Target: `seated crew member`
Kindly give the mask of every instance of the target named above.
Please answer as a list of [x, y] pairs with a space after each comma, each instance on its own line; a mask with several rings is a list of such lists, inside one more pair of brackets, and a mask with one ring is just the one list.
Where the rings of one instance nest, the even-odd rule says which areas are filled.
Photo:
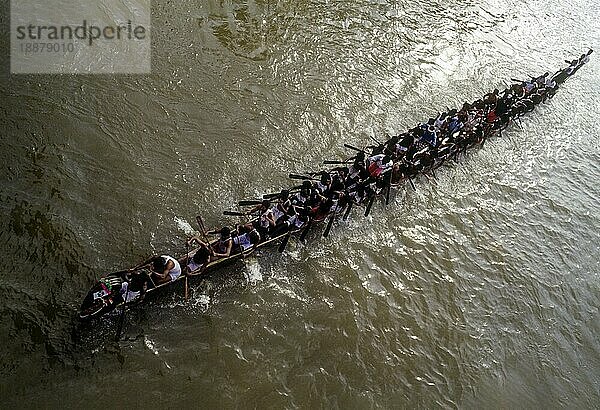
[[337, 195], [339, 195], [345, 191], [345, 177], [344, 179], [341, 175], [337, 175], [333, 177], [333, 178], [328, 195], [326, 196], [331, 197]]
[[589, 49], [587, 53], [581, 55], [581, 56], [579, 59], [579, 64], [578, 62], [579, 67], [578, 68], [590, 61], [590, 55], [592, 54], [593, 50], [591, 49]]
[[233, 243], [235, 247], [235, 251], [238, 252], [240, 251], [244, 252], [251, 248], [255, 249], [260, 242], [261, 238], [259, 233], [256, 229], [252, 229], [252, 230], [246, 233], [237, 236], [233, 238]]
[[449, 113], [453, 114], [450, 116], [449, 114], [449, 119], [447, 124], [446, 133], [451, 135], [460, 130], [463, 126], [462, 122], [460, 122], [460, 120], [456, 114], [456, 110], [453, 110]]
[[296, 229], [294, 230], [302, 228], [306, 224], [307, 224], [309, 220], [309, 214], [310, 213], [302, 211], [304, 212], [299, 212], [294, 215], [292, 215], [288, 221], [288, 223], [290, 223], [291, 228]]
[[319, 192], [321, 195], [326, 196], [330, 188], [331, 184], [331, 175], [327, 172], [323, 172], [319, 181], [316, 182], [316, 188]]
[[152, 262], [152, 279], [156, 285], [169, 282], [174, 280], [178, 278], [181, 274], [181, 267], [178, 261], [174, 258], [170, 256], [166, 255], [162, 255], [154, 258]]
[[556, 87], [556, 83], [550, 76], [546, 76], [548, 77], [545, 77], [544, 87], [548, 90], [554, 90]]
[[318, 206], [321, 202], [325, 200], [325, 197], [320, 194], [319, 190], [315, 188], [311, 190], [309, 198], [306, 204], [312, 208]]
[[[211, 256], [214, 252], [212, 250], [208, 245], [200, 241], [200, 246], [191, 258], [185, 257], [183, 263], [186, 263], [185, 273], [189, 275], [197, 275], [203, 272], [206, 267], [210, 262]], [[180, 259], [180, 263], [182, 262]]]
[[396, 146], [399, 140], [400, 136], [393, 136], [386, 142], [384, 151], [385, 153], [389, 153], [393, 156], [395, 156], [396, 150]]
[[256, 212], [260, 212], [260, 216], [254, 221], [252, 223], [253, 228], [256, 229], [262, 238], [267, 239], [270, 231], [276, 224], [276, 221], [272, 210], [270, 201], [265, 199], [261, 204], [251, 210], [250, 213]]
[[[405, 177], [406, 168], [406, 164], [403, 162], [399, 162], [394, 164], [392, 171], [391, 184], [397, 184], [401, 182], [402, 182]], [[352, 196], [352, 193], [350, 193], [350, 197], [354, 200], [356, 199]]]
[[220, 236], [218, 240], [210, 246], [212, 250], [211, 261], [230, 256], [232, 246], [231, 229], [228, 227], [223, 227], [220, 231]]
[[351, 185], [358, 180], [359, 175], [361, 171], [365, 169], [364, 153], [360, 153], [363, 154], [359, 159], [357, 155], [357, 157], [352, 164], [348, 169], [348, 175], [346, 179], [346, 186]]
[[211, 255], [210, 249], [207, 247], [202, 247], [197, 250], [192, 258], [188, 262], [186, 267], [187, 269], [187, 273], [191, 275], [196, 275], [202, 273], [209, 263]]
[[422, 138], [421, 136], [421, 141], [423, 141], [429, 144], [430, 146], [435, 147], [437, 144], [438, 137], [434, 126], [433, 125], [429, 125], [427, 129], [424, 132]]
[[138, 271], [131, 274], [131, 276], [128, 280], [124, 282], [120, 290], [120, 298], [126, 303], [131, 302], [137, 300], [141, 301], [144, 297], [147, 289], [147, 284], [149, 279], [146, 273]]
[[283, 189], [279, 196], [279, 201], [271, 209], [274, 218], [277, 223], [281, 217], [282, 217], [286, 214], [288, 210], [291, 205], [290, 195], [289, 194], [289, 190]]
[[384, 172], [390, 171], [393, 166], [393, 161], [389, 155], [382, 154], [378, 154], [369, 158], [369, 165], [368, 170], [371, 176], [376, 178], [380, 176]]
[[279, 236], [291, 230], [297, 230], [301, 228], [304, 224], [308, 222], [308, 213], [302, 209], [298, 213], [294, 207], [291, 207], [287, 215], [287, 219], [281, 221], [277, 226], [273, 232], [272, 236], [275, 237]]
[[[308, 200], [310, 196], [310, 184], [308, 188], [307, 188], [303, 186], [300, 191], [293, 197], [292, 198], [291, 203], [293, 207], [303, 207]], [[309, 181], [304, 181], [307, 182]]]
[[[397, 145], [396, 152], [397, 150], [398, 155], [403, 154], [407, 153], [406, 152], [409, 148], [414, 142], [414, 136], [408, 133], [404, 133], [406, 134], [402, 134]], [[446, 115], [445, 112], [444, 115]]]
[[312, 209], [312, 218], [316, 221], [320, 221], [326, 218], [329, 213], [334, 205], [334, 203], [333, 199], [329, 198], [320, 203], [320, 204]]
[[435, 130], [438, 131], [442, 129], [442, 125], [443, 126], [447, 116], [447, 113], [445, 112], [441, 112], [436, 118], [433, 125], [434, 125]]
[[524, 90], [526, 94], [528, 94], [535, 89], [537, 85], [535, 82], [536, 81], [524, 81], [523, 84]]

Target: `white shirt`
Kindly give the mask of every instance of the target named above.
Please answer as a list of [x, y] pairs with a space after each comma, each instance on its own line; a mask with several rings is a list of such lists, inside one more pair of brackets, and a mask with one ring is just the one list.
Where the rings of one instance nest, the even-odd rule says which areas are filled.
[[259, 225], [263, 228], [269, 228], [270, 224], [269, 220], [270, 218], [269, 217], [273, 215], [273, 211], [271, 209], [267, 209], [263, 214], [262, 213], [259, 219]]
[[178, 278], [181, 274], [181, 267], [178, 261], [172, 257], [167, 255], [162, 255], [161, 257], [165, 259], [166, 259], [167, 264], [169, 261], [173, 261], [174, 265], [174, 266], [168, 273], [171, 278], [171, 280], [174, 280]]
[[245, 234], [234, 237], [233, 240], [234, 244], [240, 246], [244, 252], [245, 251], [253, 246], [248, 236], [248, 233], [245, 233]]

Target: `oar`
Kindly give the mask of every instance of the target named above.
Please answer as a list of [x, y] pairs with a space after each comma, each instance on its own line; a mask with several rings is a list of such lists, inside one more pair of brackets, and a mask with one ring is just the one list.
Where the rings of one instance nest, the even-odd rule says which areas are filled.
[[373, 204], [376, 196], [377, 195], [373, 194], [372, 195], [369, 200], [364, 216], [366, 217], [369, 215]]
[[247, 213], [246, 213], [234, 211], [225, 210], [224, 212], [223, 210], [223, 215], [230, 216], [246, 216], [249, 214]]
[[199, 226], [201, 232], [208, 246], [210, 246], [210, 240], [208, 237], [208, 233], [206, 230], [202, 217], [199, 214], [196, 218], [196, 220]]
[[329, 220], [325, 230], [323, 233], [323, 237], [328, 237], [337, 213], [336, 212], [332, 212]]
[[293, 179], [304, 180], [313, 180], [317, 181], [319, 180], [309, 176], [296, 174], [290, 173], [289, 176], [289, 178]]
[[339, 160], [326, 160], [322, 162], [326, 165], [343, 164], [347, 164], [352, 162], [352, 160], [345, 160], [347, 161]]
[[[281, 253], [283, 253], [289, 241], [289, 239], [291, 235], [291, 231], [287, 233], [287, 234], [283, 239], [278, 248], [278, 252]], [[291, 227], [290, 228], [291, 230]]]
[[300, 238], [301, 241], [304, 241], [312, 224], [313, 220], [312, 217], [308, 222], [301, 235]]
[[358, 152], [365, 152], [364, 150], [353, 146], [348, 144], [344, 143], [344, 147], [354, 150]]
[[416, 188], [414, 182], [413, 182], [411, 177], [409, 177], [409, 182], [413, 190], [416, 192]]
[[372, 139], [372, 140], [378, 144], [378, 146], [382, 146], [384, 144], [380, 144], [382, 143], [380, 142], [370, 134], [367, 135]]
[[[272, 199], [281, 195], [281, 191], [276, 193], [265, 194], [263, 195], [263, 199]], [[304, 185], [299, 185], [291, 188], [289, 190], [290, 193], [297, 192], [304, 187], [302, 186]]]
[[343, 216], [343, 220], [345, 220], [347, 219], [349, 215], [351, 210], [354, 203], [355, 202], [351, 200], [349, 203], [347, 208], [346, 211]]
[[277, 197], [282, 193], [278, 192], [280, 193], [264, 194], [263, 197], [265, 199], [269, 199], [269, 200]]
[[196, 216], [196, 221], [199, 227], [201, 232], [205, 235], [206, 235], [206, 231], [204, 223], [202, 217], [199, 215]]
[[131, 271], [132, 270], [126, 269], [128, 270], [124, 270], [110, 273], [106, 273], [100, 276], [100, 278], [102, 278], [106, 277], [110, 275], [119, 276], [123, 274], [123, 273], [127, 273]]
[[386, 196], [385, 204], [388, 205], [390, 201], [390, 195], [391, 187], [391, 183], [387, 185]]
[[258, 205], [262, 204], [262, 200], [242, 200], [238, 202], [239, 207], [240, 206], [251, 206]]
[[423, 172], [423, 174], [426, 178], [429, 181], [427, 182], [432, 182], [432, 181], [437, 184], [437, 181], [436, 183], [434, 178], [433, 180], [427, 173]]
[[184, 296], [186, 301], [188, 300], [188, 280], [187, 267], [189, 263], [189, 244], [186, 240], [186, 267], [184, 268], [185, 276], [184, 292]]
[[[122, 306], [122, 311], [120, 316], [119, 321], [118, 327], [115, 340], [118, 343], [120, 339], [123, 326], [125, 317], [125, 313], [127, 309], [126, 307], [125, 300]], [[126, 298], [127, 296], [128, 290], [126, 293]]]
[[127, 302], [129, 291], [129, 286], [128, 288], [124, 295], [122, 306], [122, 310], [119, 318], [119, 322], [116, 334], [115, 341], [119, 342], [121, 335], [124, 323], [126, 311], [127, 311]]

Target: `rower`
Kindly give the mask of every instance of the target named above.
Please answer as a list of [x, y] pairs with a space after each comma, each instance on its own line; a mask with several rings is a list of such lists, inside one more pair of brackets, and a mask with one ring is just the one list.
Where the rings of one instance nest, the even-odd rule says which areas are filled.
[[449, 120], [447, 124], [447, 128], [446, 130], [447, 134], [451, 135], [458, 131], [462, 128], [464, 124], [459, 120], [458, 116], [456, 116], [457, 111], [456, 110], [452, 110], [449, 114]]
[[274, 218], [276, 222], [283, 216], [287, 213], [288, 210], [291, 205], [290, 195], [289, 194], [289, 190], [283, 189], [279, 196], [279, 200], [271, 209]]
[[315, 188], [311, 190], [309, 198], [306, 204], [312, 208], [317, 206], [323, 201], [326, 199], [323, 195], [321, 195], [319, 190]]
[[493, 89], [495, 90], [491, 93], [486, 94], [483, 99], [485, 105], [490, 106], [492, 106], [496, 104], [499, 91], [498, 89]]
[[308, 187], [306, 187], [303, 183], [303, 186], [300, 191], [293, 196], [291, 200], [291, 203], [293, 207], [303, 207], [308, 200], [310, 196], [310, 193], [311, 185], [309, 181], [304, 181], [308, 183]]
[[427, 129], [424, 132], [423, 136], [421, 137], [421, 141], [422, 141], [426, 142], [434, 148], [437, 144], [437, 139], [438, 139], [436, 130], [434, 125], [429, 125]]
[[556, 87], [556, 83], [550, 76], [546, 76], [545, 78], [544, 87], [549, 90], [554, 90]]
[[329, 173], [324, 171], [321, 175], [320, 181], [316, 181], [316, 188], [319, 192], [321, 195], [326, 196], [331, 186], [331, 177]]
[[434, 127], [437, 131], [441, 130], [442, 127], [447, 117], [447, 113], [445, 112], [443, 112], [437, 116], [434, 122]]
[[330, 189], [328, 193], [328, 197], [331, 197], [333, 195], [338, 195], [344, 192], [345, 190], [345, 178], [346, 172], [344, 171], [345, 172], [340, 172], [340, 174], [333, 177]]
[[[200, 246], [193, 255], [191, 259], [187, 256], [184, 258], [183, 262], [186, 263], [186, 274], [192, 275], [196, 275], [202, 273], [210, 261], [213, 252], [209, 245], [208, 245], [203, 242], [198, 240]], [[193, 237], [192, 239], [198, 239]], [[180, 259], [180, 264], [182, 261]]]
[[379, 177], [382, 173], [390, 171], [393, 166], [393, 161], [389, 155], [382, 154], [378, 154], [369, 158], [369, 162], [368, 171], [372, 177]]
[[[396, 152], [397, 156], [404, 155], [409, 148], [414, 142], [414, 137], [411, 135], [407, 133], [401, 135], [401, 137], [396, 145]], [[440, 128], [442, 126], [443, 122], [440, 124]], [[444, 115], [446, 115], [445, 112]]]
[[222, 258], [229, 257], [231, 252], [232, 247], [231, 228], [224, 226], [220, 231], [220, 236], [218, 240], [210, 246], [212, 250], [211, 261], [216, 260]]
[[233, 238], [233, 243], [236, 248], [235, 249], [236, 252], [244, 252], [251, 248], [256, 249], [259, 243], [261, 238], [259, 232], [255, 229], [250, 230], [252, 231], [237, 236]]
[[536, 86], [536, 85], [535, 81], [524, 81], [523, 84], [524, 90], [526, 94], [529, 94]]
[[346, 186], [351, 185], [358, 180], [361, 171], [366, 170], [364, 160], [364, 153], [359, 153], [362, 154], [359, 159], [359, 156], [357, 156], [354, 161], [352, 165], [348, 169], [348, 175], [346, 179]]
[[165, 283], [176, 280], [181, 274], [181, 267], [178, 261], [174, 258], [168, 255], [161, 255], [154, 258], [152, 262], [152, 279], [156, 285]]
[[329, 198], [323, 201], [317, 206], [312, 208], [311, 215], [315, 221], [321, 221], [326, 218], [335, 204], [333, 199]]
[[278, 225], [273, 232], [272, 236], [277, 237], [283, 235], [291, 230], [295, 231], [301, 229], [308, 221], [308, 214], [310, 211], [310, 207], [308, 210], [302, 209], [298, 213], [292, 206], [288, 214], [288, 218], [280, 223]]
[[120, 297], [124, 303], [133, 302], [131, 301], [137, 300], [141, 301], [144, 297], [146, 292], [149, 279], [146, 272], [137, 271], [132, 273], [129, 279], [122, 284], [120, 291]]
[[268, 239], [269, 231], [276, 225], [276, 221], [273, 212], [271, 208], [271, 202], [265, 198], [262, 203], [250, 211], [250, 213], [257, 212], [257, 210], [260, 214], [259, 218], [252, 222], [252, 227], [258, 231], [261, 237]]
[[589, 62], [590, 58], [590, 56], [593, 51], [591, 48], [587, 53], [581, 55], [581, 56], [579, 59], [579, 66], [581, 66], [586, 63]]

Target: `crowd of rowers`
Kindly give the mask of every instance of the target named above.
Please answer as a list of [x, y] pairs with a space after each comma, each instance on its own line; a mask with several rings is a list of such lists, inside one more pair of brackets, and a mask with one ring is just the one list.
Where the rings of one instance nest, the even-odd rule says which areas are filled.
[[[438, 115], [404, 133], [390, 138], [386, 143], [371, 147], [371, 154], [355, 147], [356, 155], [346, 161], [330, 161], [339, 163], [339, 167], [303, 176], [294, 176], [305, 180], [301, 185], [272, 196], [273, 201], [266, 199], [260, 201], [251, 209], [240, 214], [254, 217], [250, 222], [238, 225], [233, 229], [227, 226], [216, 231], [206, 232], [200, 219], [201, 233], [188, 239], [188, 247], [197, 243], [197, 249], [179, 260], [168, 255], [156, 256], [130, 270], [135, 273], [140, 267], [148, 266], [152, 272], [149, 278], [134, 274], [130, 276], [127, 301], [141, 295], [149, 282], [155, 286], [177, 279], [181, 274], [194, 275], [201, 274], [211, 262], [238, 254], [249, 254], [261, 243], [270, 239], [281, 237], [290, 232], [301, 230], [311, 221], [323, 221], [329, 214], [333, 218], [344, 212], [348, 213], [353, 204], [366, 204], [387, 189], [421, 174], [427, 175], [447, 160], [456, 157], [472, 146], [480, 144], [495, 131], [502, 131], [512, 119], [533, 109], [535, 105], [553, 96], [559, 85], [589, 59], [590, 51], [579, 59], [567, 62], [569, 66], [550, 77], [548, 73], [536, 78], [515, 83], [503, 91], [496, 90], [471, 103], [464, 103], [460, 110], [451, 110]], [[208, 240], [211, 234], [219, 236], [215, 241]]]

